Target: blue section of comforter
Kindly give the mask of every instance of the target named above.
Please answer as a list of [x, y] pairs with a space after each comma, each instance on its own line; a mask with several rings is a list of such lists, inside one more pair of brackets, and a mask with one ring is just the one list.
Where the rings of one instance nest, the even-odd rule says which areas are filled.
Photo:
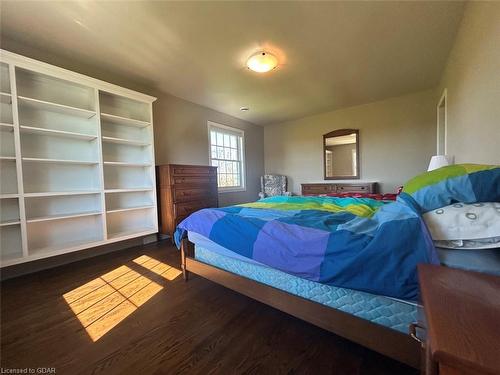
[[[331, 205], [332, 198], [315, 197], [309, 200], [305, 210], [296, 209], [302, 200], [300, 196], [277, 200], [268, 198], [273, 208], [265, 208], [266, 199], [259, 201], [259, 208], [236, 206], [224, 208], [200, 210], [180, 223], [174, 236], [178, 246], [188, 231], [197, 233], [238, 254], [287, 273], [310, 280], [326, 284], [409, 300], [416, 300], [418, 295], [417, 263], [439, 263], [436, 252], [427, 229], [418, 211], [414, 206], [402, 200], [379, 206], [371, 217], [356, 216], [352, 210], [330, 212], [325, 210], [309, 209], [315, 198], [319, 207], [326, 202]], [[350, 205], [356, 204], [356, 200], [348, 197]], [[365, 198], [359, 204], [367, 204]], [[341, 198], [336, 198], [336, 205]]]

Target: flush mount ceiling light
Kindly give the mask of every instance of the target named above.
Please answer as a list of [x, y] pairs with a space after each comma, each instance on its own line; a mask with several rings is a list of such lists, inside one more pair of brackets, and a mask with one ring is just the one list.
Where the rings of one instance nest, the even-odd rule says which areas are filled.
[[240, 111], [249, 111], [249, 107], [240, 107]]
[[262, 51], [253, 55], [248, 59], [247, 63], [247, 67], [251, 70], [260, 73], [264, 73], [272, 70], [276, 68], [278, 64], [278, 58], [269, 52]]

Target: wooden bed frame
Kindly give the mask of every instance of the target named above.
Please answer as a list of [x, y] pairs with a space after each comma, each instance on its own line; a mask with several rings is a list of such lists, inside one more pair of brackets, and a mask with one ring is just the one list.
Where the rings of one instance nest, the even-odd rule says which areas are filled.
[[188, 280], [189, 272], [196, 274], [298, 318], [322, 328], [415, 368], [420, 368], [422, 346], [414, 339], [408, 335], [341, 311], [291, 294], [275, 288], [218, 268], [196, 260], [194, 256], [194, 245], [185, 238], [181, 245], [181, 264], [184, 280]]

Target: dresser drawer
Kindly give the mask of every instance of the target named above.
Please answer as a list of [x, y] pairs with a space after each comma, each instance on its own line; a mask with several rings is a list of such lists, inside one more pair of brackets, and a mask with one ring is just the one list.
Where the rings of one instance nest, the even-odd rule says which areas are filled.
[[175, 202], [185, 202], [197, 200], [210, 199], [215, 199], [217, 196], [217, 189], [214, 189], [214, 187], [185, 188], [177, 188], [177, 187], [172, 190], [173, 200]]
[[217, 179], [215, 175], [213, 176], [207, 175], [205, 176], [171, 176], [171, 181], [172, 185], [209, 185], [217, 184]]
[[194, 212], [201, 209], [211, 207], [218, 207], [218, 201], [217, 172], [217, 167], [194, 165], [169, 164], [157, 166], [158, 191], [159, 191], [161, 213], [160, 214], [160, 221], [162, 233], [172, 236], [178, 223]]
[[310, 183], [302, 184], [302, 195], [314, 195], [334, 193], [375, 193], [375, 189], [376, 183]]
[[175, 217], [182, 217], [187, 216], [192, 213], [199, 210], [205, 208], [214, 207], [218, 206], [216, 200], [206, 200], [204, 201], [198, 201], [179, 203], [174, 204]]
[[305, 194], [325, 194], [336, 191], [335, 190], [335, 185], [325, 184], [310, 184], [306, 185], [302, 185], [302, 193]]
[[337, 193], [349, 192], [360, 193], [369, 193], [371, 192], [368, 186], [364, 185], [337, 185]]
[[171, 175], [174, 176], [216, 176], [216, 168], [212, 168], [203, 166], [171, 166]]

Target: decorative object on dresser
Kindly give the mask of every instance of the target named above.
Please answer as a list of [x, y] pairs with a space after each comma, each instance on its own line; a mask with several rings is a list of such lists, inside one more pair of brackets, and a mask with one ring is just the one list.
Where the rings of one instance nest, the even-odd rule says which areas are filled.
[[307, 183], [301, 184], [302, 189], [301, 194], [304, 195], [315, 195], [337, 193], [362, 193], [373, 194], [377, 192], [377, 182], [354, 182], [352, 183]]
[[275, 175], [269, 174], [267, 175], [261, 176], [261, 191], [259, 194], [260, 199], [267, 197], [278, 196], [289, 196], [292, 194], [287, 191], [287, 177], [282, 175]]
[[498, 322], [500, 315], [500, 277], [439, 266], [427, 265], [418, 265], [421, 294], [425, 313], [427, 340], [425, 344], [426, 357], [425, 366], [426, 374], [455, 375], [467, 375], [500, 374], [500, 326]]
[[157, 233], [157, 223], [154, 166], [152, 104], [156, 98], [15, 54], [0, 50], [0, 197], [0, 258], [2, 267], [63, 254], [132, 238]]
[[157, 185], [159, 200], [159, 211], [160, 233], [168, 235], [172, 237], [177, 224], [192, 213], [203, 208], [218, 206], [217, 167], [207, 166], [168, 164], [157, 166]]

